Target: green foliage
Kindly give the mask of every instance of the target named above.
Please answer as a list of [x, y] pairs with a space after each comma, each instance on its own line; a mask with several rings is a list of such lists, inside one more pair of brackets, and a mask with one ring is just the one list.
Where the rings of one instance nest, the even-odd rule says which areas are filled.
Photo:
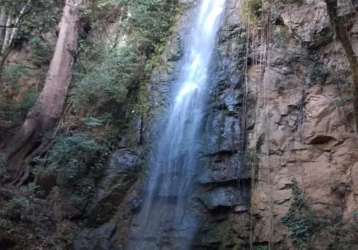
[[256, 150], [252, 150], [253, 149], [249, 150], [246, 150], [248, 151], [244, 153], [243, 162], [247, 165], [247, 169], [249, 169], [251, 173], [252, 188], [254, 188], [255, 184], [256, 183], [258, 179], [259, 167], [259, 155]]
[[[88, 135], [79, 133], [66, 136], [59, 136], [46, 156], [36, 159], [30, 164], [34, 165], [31, 169], [35, 182], [19, 188], [0, 190], [0, 229], [2, 236], [7, 232], [17, 243], [18, 249], [22, 249], [22, 242], [41, 245], [49, 249], [69, 249], [74, 237], [76, 228], [72, 226], [63, 231], [63, 222], [68, 220], [62, 220], [61, 214], [73, 213], [77, 216], [82, 215], [95, 194], [96, 187], [103, 171], [109, 149], [104, 142], [96, 140]], [[70, 211], [63, 211], [65, 205], [66, 209], [71, 207]]]
[[269, 250], [269, 246], [266, 244], [264, 245], [256, 245], [254, 246], [254, 250]]
[[316, 245], [323, 239], [328, 247], [327, 250], [354, 250], [358, 243], [356, 235], [358, 228], [358, 221], [354, 221], [354, 214], [352, 212], [353, 222], [343, 221], [340, 213], [331, 217], [334, 218], [322, 217], [317, 216], [313, 210], [308, 206], [302, 191], [298, 186], [297, 180], [294, 180], [292, 186], [293, 201], [289, 210], [285, 217], [282, 219], [282, 223], [288, 227], [290, 233], [290, 237], [293, 241], [294, 244], [297, 249], [302, 250], [311, 249], [311, 246]]
[[67, 223], [58, 220], [56, 208], [59, 204], [57, 199], [55, 204], [48, 200], [40, 199], [37, 194], [39, 187], [31, 183], [20, 188], [9, 188], [4, 191], [0, 189], [0, 200], [1, 204], [0, 211], [0, 233], [1, 243], [8, 241], [14, 246], [10, 249], [28, 249], [30, 245], [30, 249], [45, 249], [57, 250], [70, 249], [70, 242], [72, 243], [76, 231], [76, 227], [72, 227], [68, 228], [64, 227]]
[[[17, 25], [17, 32], [13, 42], [15, 48], [21, 46], [24, 42], [29, 41], [30, 48], [33, 56], [32, 61], [35, 65], [41, 66], [44, 63], [48, 63], [52, 53], [50, 47], [41, 36], [46, 33], [53, 31], [57, 24], [63, 4], [56, 0], [38, 0], [34, 1], [16, 0], [2, 0], [0, 4], [0, 9], [5, 10], [6, 16], [13, 16], [14, 20], [19, 19]], [[28, 79], [33, 77], [35, 71], [26, 64], [11, 64], [6, 64], [2, 70], [2, 75], [3, 88], [0, 94], [0, 120], [3, 120], [11, 126], [15, 125], [23, 120], [26, 114], [35, 102], [38, 95], [37, 89], [33, 87], [26, 89], [22, 88]], [[16, 25], [15, 21], [11, 25]]]
[[163, 41], [162, 39], [166, 38], [169, 30], [173, 22], [173, 18], [175, 17], [176, 5], [176, 1], [172, 0], [118, 0], [119, 3], [128, 7], [128, 22], [134, 29], [143, 40], [143, 42], [148, 42], [150, 47]]
[[31, 218], [32, 211], [34, 202], [36, 198], [35, 196], [38, 188], [34, 183], [31, 183], [26, 186], [23, 186], [19, 189], [17, 194], [13, 196], [1, 207], [0, 212], [0, 227], [6, 230], [10, 230], [14, 225], [12, 224], [17, 222], [26, 220], [35, 219], [36, 218]]
[[28, 40], [32, 38], [34, 32], [43, 34], [52, 30], [58, 23], [63, 4], [62, 1], [52, 0], [32, 0], [28, 6], [27, 1], [23, 0], [1, 0], [0, 7], [5, 7], [7, 14], [19, 14], [24, 7], [27, 6], [18, 26], [19, 29], [17, 35], [16, 40]]
[[349, 103], [353, 102], [353, 96], [344, 96], [337, 100], [335, 100], [335, 103], [337, 107], [342, 107], [348, 104]]
[[[114, 123], [124, 123], [129, 112], [135, 109], [145, 112], [147, 99], [143, 97], [145, 89], [144, 83], [149, 79], [152, 67], [146, 67], [147, 64], [151, 64], [155, 55], [160, 54], [176, 15], [176, 1], [172, 0], [105, 0], [94, 3], [88, 14], [93, 16], [93, 10], [97, 16], [101, 16], [101, 11], [107, 11], [111, 7], [115, 13], [121, 8], [120, 20], [117, 16], [117, 21], [120, 22], [121, 28], [118, 34], [111, 34], [118, 40], [113, 44], [108, 44], [105, 38], [100, 41], [88, 40], [82, 40], [80, 47], [80, 57], [77, 64], [75, 76], [75, 81], [70, 100], [78, 112], [86, 117], [91, 117], [97, 119], [104, 116], [108, 117]], [[102, 25], [108, 25], [99, 19], [90, 25], [100, 30]], [[119, 42], [119, 38], [123, 39], [125, 33], [125, 39]], [[91, 18], [92, 22], [96, 19]]]
[[88, 204], [89, 200], [93, 198], [97, 181], [101, 178], [107, 158], [109, 153], [109, 149], [104, 142], [100, 142], [92, 138], [88, 135], [79, 133], [68, 136], [61, 136], [57, 138], [55, 144], [49, 152], [47, 159], [36, 159], [36, 165], [34, 171], [35, 176], [56, 176], [56, 184], [65, 197], [76, 207], [81, 210]]
[[[128, 93], [128, 89], [135, 79], [137, 74], [136, 70], [138, 63], [138, 58], [134, 50], [129, 46], [127, 47], [117, 47], [113, 49], [109, 49], [103, 48], [102, 52], [103, 54], [101, 58], [96, 60], [95, 64], [90, 60], [82, 59], [79, 71], [76, 76], [76, 83], [71, 95], [71, 100], [77, 109], [86, 111], [89, 113], [96, 113], [96, 111], [106, 112], [110, 112], [116, 107], [124, 104]], [[86, 55], [90, 58], [93, 57]]]
[[53, 53], [53, 49], [50, 46], [45, 40], [40, 37], [37, 36], [30, 39], [29, 43], [31, 47], [32, 56], [31, 61], [36, 65], [40, 66], [44, 64], [48, 64], [50, 61], [51, 57]]
[[27, 113], [30, 108], [34, 105], [37, 99], [39, 93], [38, 93], [36, 89], [32, 88], [33, 89], [28, 90], [22, 98], [18, 105], [18, 107], [19, 111], [23, 114]]
[[257, 25], [260, 19], [262, 12], [263, 5], [262, 4], [262, 0], [246, 0], [242, 2], [241, 11], [241, 15], [244, 21], [252, 25]]
[[342, 219], [342, 216], [337, 216], [340, 217], [338, 221], [336, 220], [332, 222], [326, 224], [326, 231], [325, 237], [328, 235], [331, 240], [328, 246], [327, 250], [351, 250], [355, 249], [358, 245], [358, 240], [357, 236], [358, 228], [358, 211], [352, 211], [352, 219], [349, 221]]
[[285, 48], [288, 46], [290, 37], [291, 35], [287, 26], [281, 25], [275, 25], [273, 28], [273, 38], [276, 42], [275, 43], [275, 47], [280, 48]]
[[[36, 89], [32, 88], [25, 92], [19, 99], [20, 100], [15, 100], [7, 97], [4, 93], [0, 94], [0, 120], [3, 120], [8, 122], [12, 124], [15, 124], [21, 122], [25, 117], [28, 111], [33, 105], [35, 103], [38, 96], [38, 93]], [[13, 92], [17, 93], [18, 91], [18, 85], [16, 84], [12, 87], [14, 88]]]
[[29, 70], [25, 65], [20, 64], [16, 64], [5, 67], [3, 74], [3, 81], [9, 84], [12, 88], [17, 87], [18, 87], [18, 81], [23, 77], [24, 77], [28, 76], [30, 71]]
[[330, 74], [329, 70], [326, 65], [320, 64], [318, 64], [318, 63], [314, 65], [310, 73], [310, 85], [320, 84], [323, 85], [327, 82], [326, 81]]
[[254, 168], [254, 169], [258, 167], [257, 165], [259, 164], [259, 156], [257, 152], [253, 150], [247, 150], [247, 152], [245, 152], [245, 159], [246, 165], [247, 163], [249, 167], [250, 165], [250, 168]]
[[353, 211], [352, 215], [353, 219], [353, 220], [358, 222], [358, 210], [354, 210], [356, 211]]
[[89, 172], [91, 172], [95, 175], [100, 175], [108, 148], [105, 146], [100, 144], [95, 140], [84, 134], [75, 134], [75, 135], [64, 137], [59, 137], [50, 152], [47, 160], [49, 164], [49, 168], [55, 169], [58, 173], [60, 185], [71, 185], [75, 181], [84, 176]]
[[312, 238], [314, 233], [318, 230], [319, 226], [319, 222], [317, 218], [313, 212], [306, 203], [305, 199], [304, 194], [301, 189], [300, 189], [296, 180], [293, 180], [292, 186], [292, 190], [293, 200], [290, 208], [286, 216], [282, 219], [282, 223], [286, 225], [290, 232], [290, 237], [297, 248], [301, 250], [307, 249], [308, 244]]
[[96, 128], [104, 126], [105, 122], [106, 123], [111, 121], [105, 117], [103, 118], [98, 118], [90, 116], [82, 119], [82, 121], [87, 128]]

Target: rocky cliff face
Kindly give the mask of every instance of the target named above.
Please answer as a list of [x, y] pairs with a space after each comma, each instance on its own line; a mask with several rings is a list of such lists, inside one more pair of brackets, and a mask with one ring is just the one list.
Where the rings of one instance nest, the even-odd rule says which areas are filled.
[[[295, 249], [300, 247], [314, 249], [354, 249], [357, 245], [355, 234], [357, 229], [357, 191], [358, 137], [353, 132], [351, 86], [351, 74], [349, 65], [340, 42], [335, 40], [324, 1], [299, 1], [271, 6], [273, 15], [272, 36], [268, 42], [267, 65], [251, 64], [248, 71], [249, 124], [249, 151], [254, 153], [258, 161], [254, 171], [251, 204], [254, 245], [270, 246], [274, 249]], [[351, 33], [354, 48], [358, 45], [355, 37], [357, 22], [356, 11], [349, 1], [340, 1], [340, 13], [347, 16], [351, 22], [347, 28]], [[253, 49], [252, 54], [259, 53], [260, 47]]]
[[216, 54], [213, 59], [210, 96], [204, 130], [204, 138], [201, 162], [202, 170], [198, 179], [201, 186], [199, 196], [204, 208], [205, 220], [194, 244], [194, 249], [232, 249], [247, 246], [249, 241], [249, 215], [250, 177], [249, 170], [243, 160], [245, 148], [245, 133], [242, 129], [244, 122], [243, 108], [244, 86], [244, 75], [246, 47], [246, 34], [243, 26], [240, 22], [240, 1], [227, 1], [227, 10], [219, 36]]
[[[356, 236], [358, 219], [358, 137], [353, 131], [353, 116], [351, 92], [351, 71], [342, 46], [334, 37], [324, 0], [278, 1], [270, 6], [265, 2], [264, 13], [269, 16], [263, 25], [268, 31], [266, 39], [254, 30], [249, 30], [240, 16], [243, 1], [227, 0], [227, 8], [212, 65], [211, 85], [203, 130], [203, 148], [200, 154], [201, 169], [197, 178], [196, 207], [203, 219], [193, 243], [193, 249], [251, 249], [295, 249], [355, 249], [358, 244]], [[80, 230], [72, 246], [75, 250], [116, 250], [125, 249], [132, 220], [141, 206], [148, 153], [160, 131], [153, 130], [153, 124], [157, 123], [161, 114], [167, 107], [170, 89], [175, 80], [182, 53], [183, 39], [187, 30], [194, 0], [180, 0], [181, 12], [163, 54], [157, 58], [157, 65], [143, 94], [148, 102], [148, 112], [145, 116], [133, 115], [127, 129], [120, 135], [119, 149], [113, 153], [93, 198], [81, 215], [81, 219], [73, 222], [69, 231]], [[339, 14], [347, 17], [353, 46], [358, 54], [358, 16], [353, 6], [341, 0]], [[57, 202], [62, 217], [80, 217], [61, 203]]]
[[[230, 249], [248, 244], [249, 200], [250, 176], [246, 167], [242, 162], [244, 147], [243, 141], [246, 134], [241, 131], [243, 122], [242, 118], [243, 106], [243, 87], [245, 60], [245, 32], [240, 22], [239, 15], [240, 2], [231, 0], [227, 4], [226, 13], [220, 33], [217, 47], [211, 68], [212, 70], [206, 119], [203, 128], [203, 146], [199, 156], [201, 161], [201, 169], [197, 179], [196, 201], [194, 206], [199, 212], [202, 221], [193, 244], [193, 249]], [[195, 1], [182, 1], [185, 10], [182, 16], [178, 21], [173, 35], [169, 41], [165, 52], [161, 58], [161, 65], [154, 71], [148, 92], [150, 95], [149, 100], [151, 108], [151, 114], [147, 119], [146, 124], [156, 124], [161, 113], [167, 106], [170, 88], [176, 79], [176, 74], [182, 54], [183, 38], [189, 30], [188, 24], [192, 13], [191, 8]], [[147, 138], [159, 136], [161, 131], [147, 134]], [[146, 131], [151, 131], [149, 127]]]
[[[270, 17], [266, 23], [268, 30], [268, 39], [264, 39], [254, 31], [248, 31], [240, 17], [241, 1], [229, 0], [226, 14], [212, 67], [212, 80], [204, 132], [204, 147], [200, 155], [202, 168], [198, 177], [198, 192], [197, 197], [201, 213], [204, 219], [194, 242], [194, 249], [248, 249], [251, 244], [254, 249], [354, 249], [357, 244], [355, 234], [357, 229], [358, 161], [358, 137], [353, 132], [353, 116], [351, 96], [351, 74], [348, 61], [339, 42], [335, 40], [324, 1], [303, 1], [286, 3], [280, 2], [272, 6], [264, 5], [264, 9], [270, 8]], [[159, 66], [155, 69], [147, 89], [150, 113], [144, 120], [136, 136], [144, 131], [142, 146], [126, 147], [114, 154], [115, 166], [133, 166], [116, 172], [121, 178], [113, 177], [113, 172], [105, 183], [107, 192], [93, 209], [100, 214], [108, 210], [100, 218], [108, 218], [100, 228], [84, 232], [77, 243], [77, 250], [82, 246], [103, 246], [97, 249], [122, 249], [125, 244], [128, 225], [141, 203], [141, 182], [136, 180], [139, 172], [135, 170], [140, 154], [158, 133], [151, 130], [151, 124], [157, 122], [158, 115], [167, 107], [170, 85], [176, 80], [176, 72], [182, 53], [182, 38], [185, 34], [192, 1], [181, 1], [183, 12], [160, 60]], [[357, 16], [353, 7], [342, 0], [340, 4], [340, 14], [349, 16], [353, 47], [358, 48], [358, 41], [355, 37]], [[247, 37], [251, 42], [247, 52]], [[112, 209], [106, 210], [108, 203]], [[117, 183], [125, 183], [122, 187]]]

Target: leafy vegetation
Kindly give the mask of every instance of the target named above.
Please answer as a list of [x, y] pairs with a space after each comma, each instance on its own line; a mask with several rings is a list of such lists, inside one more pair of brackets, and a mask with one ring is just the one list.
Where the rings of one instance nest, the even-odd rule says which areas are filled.
[[254, 250], [269, 250], [269, 246], [267, 244], [265, 245], [256, 245], [254, 246]]
[[117, 48], [118, 47], [111, 49], [103, 48], [101, 58], [94, 61], [88, 60], [82, 60], [78, 74], [76, 75], [77, 81], [72, 92], [71, 100], [79, 110], [85, 110], [87, 113], [94, 114], [105, 111], [115, 113], [116, 106], [118, 107], [123, 104], [126, 99], [128, 93], [128, 89], [136, 79], [137, 69], [138, 65], [136, 52], [129, 47]]
[[108, 147], [85, 134], [75, 134], [73, 135], [58, 137], [54, 145], [50, 151], [44, 164], [39, 164], [36, 168], [36, 174], [40, 174], [49, 173], [56, 174], [57, 178], [57, 184], [64, 187], [73, 185], [75, 183], [84, 176], [90, 175], [97, 179], [100, 177], [106, 158], [108, 151]]
[[307, 205], [304, 194], [301, 189], [300, 189], [296, 180], [293, 180], [292, 187], [292, 192], [293, 200], [290, 208], [286, 216], [282, 219], [282, 223], [287, 226], [290, 232], [290, 237], [293, 241], [294, 245], [301, 250], [307, 249], [308, 245], [312, 238], [314, 234], [318, 230], [319, 226], [319, 221], [311, 208]]
[[39, 36], [34, 36], [36, 37], [31, 38], [29, 42], [29, 44], [31, 47], [32, 56], [31, 60], [35, 65], [39, 66], [49, 64], [50, 62], [51, 55], [53, 54], [53, 49], [50, 45], [48, 41]]
[[30, 71], [25, 65], [19, 64], [15, 64], [13, 65], [8, 65], [5, 69], [3, 73], [3, 90], [0, 94], [0, 120], [5, 120], [12, 124], [19, 122], [24, 118], [26, 114], [29, 109], [34, 103], [36, 99], [37, 95], [36, 89], [30, 88], [27, 92], [22, 93], [21, 89], [21, 85], [20, 81], [30, 76]]
[[[40, 199], [39, 196], [40, 187], [31, 183], [14, 192], [11, 190], [4, 190], [0, 189], [0, 201], [2, 205], [0, 209], [0, 237], [1, 246], [9, 247], [12, 249], [40, 249], [42, 248], [58, 250], [70, 249], [76, 227], [71, 227], [65, 222], [58, 221], [55, 226], [56, 218], [51, 208], [51, 202]], [[50, 233], [54, 228], [56, 228], [53, 234]]]
[[3, 80], [7, 83], [14, 89], [19, 87], [18, 85], [18, 81], [23, 77], [25, 77], [29, 75], [29, 69], [24, 65], [20, 64], [16, 64], [14, 65], [10, 65], [7, 67], [6, 68], [3, 74]]
[[28, 41], [33, 37], [34, 33], [41, 34], [45, 34], [45, 33], [53, 30], [53, 27], [56, 27], [59, 19], [63, 4], [63, 1], [53, 0], [33, 0], [29, 1], [19, 0], [2, 0], [0, 6], [4, 8], [8, 14], [20, 13], [23, 8], [27, 5], [25, 12], [18, 25], [18, 30], [16, 40], [19, 41]]
[[354, 249], [358, 242], [356, 238], [356, 233], [358, 229], [358, 221], [353, 211], [351, 222], [342, 220], [342, 215], [338, 213], [337, 215], [329, 217], [318, 216], [313, 209], [309, 207], [302, 191], [299, 187], [297, 181], [293, 179], [292, 188], [293, 201], [290, 208], [286, 216], [282, 219], [282, 223], [288, 227], [290, 233], [290, 237], [293, 241], [296, 248], [300, 250], [311, 249], [314, 245], [319, 244], [324, 236], [327, 240], [326, 245], [328, 250], [337, 250], [335, 249], [349, 250]]
[[136, 39], [142, 42], [143, 46], [145, 43], [148, 47], [145, 48], [147, 53], [155, 52], [154, 50], [158, 44], [162, 43], [167, 36], [175, 16], [176, 6], [176, 0], [116, 0], [121, 4], [127, 6], [128, 10], [127, 23], [126, 27], [132, 28], [136, 35]]
[[262, 12], [263, 4], [262, 6], [263, 1], [261, 0], [246, 0], [242, 2], [241, 9], [241, 17], [242, 15], [244, 21], [249, 24], [252, 25], [256, 26], [259, 23]]
[[[5, 49], [13, 49], [20, 50], [25, 43], [30, 48], [32, 56], [30, 61], [36, 66], [41, 67], [45, 64], [48, 64], [53, 50], [44, 36], [54, 30], [58, 21], [60, 10], [63, 4], [62, 1], [52, 0], [27, 1], [17, 0], [3, 0], [0, 4], [0, 10], [3, 10], [7, 17], [11, 17], [14, 19], [10, 26], [1, 28], [2, 33], [13, 30], [16, 26], [16, 31], [15, 36], [9, 45], [10, 48], [3, 47], [2, 52], [0, 52], [0, 83], [2, 86], [2, 90], [0, 94], [0, 121], [5, 120], [11, 126], [23, 120], [27, 112], [34, 103], [38, 95], [37, 90], [34, 86], [23, 86], [26, 81], [30, 78], [36, 78], [38, 74], [37, 69], [27, 62], [5, 64], [8, 54]], [[0, 48], [4, 42], [0, 40]], [[43, 77], [43, 71], [39, 77]], [[18, 22], [15, 21], [18, 17]]]
[[[141, 91], [145, 90], [144, 84], [148, 81], [152, 68], [145, 65], [152, 63], [151, 59], [162, 52], [163, 44], [168, 36], [176, 14], [176, 1], [170, 0], [113, 0], [100, 2], [87, 15], [105, 16], [100, 11], [108, 11], [109, 5], [117, 13], [119, 7], [122, 11], [122, 17], [116, 20], [120, 28], [117, 34], [108, 35], [97, 41], [91, 40], [82, 40], [80, 48], [80, 54], [75, 75], [75, 83], [70, 99], [78, 113], [85, 117], [91, 117], [98, 119], [105, 117], [113, 124], [126, 122], [127, 113], [137, 109], [143, 110], [145, 98], [141, 98]], [[95, 29], [103, 29], [101, 21], [96, 21], [90, 25]], [[107, 18], [111, 19], [113, 15], [109, 14]]]

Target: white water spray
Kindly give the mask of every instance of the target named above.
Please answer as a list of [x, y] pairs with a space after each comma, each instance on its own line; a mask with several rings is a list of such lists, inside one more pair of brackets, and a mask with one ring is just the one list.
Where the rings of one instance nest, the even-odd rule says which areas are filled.
[[190, 243], [195, 232], [197, 222], [195, 216], [188, 209], [193, 188], [193, 178], [197, 170], [199, 141], [201, 136], [200, 130], [203, 118], [209, 82], [209, 68], [216, 41], [217, 34], [221, 23], [221, 18], [225, 8], [225, 0], [201, 0], [192, 30], [186, 40], [183, 62], [176, 88], [174, 98], [168, 113], [166, 123], [162, 130], [162, 134], [158, 142], [158, 147], [153, 153], [148, 183], [143, 206], [136, 220], [137, 228], [129, 248], [138, 250], [157, 249], [178, 249], [185, 250], [190, 249]]

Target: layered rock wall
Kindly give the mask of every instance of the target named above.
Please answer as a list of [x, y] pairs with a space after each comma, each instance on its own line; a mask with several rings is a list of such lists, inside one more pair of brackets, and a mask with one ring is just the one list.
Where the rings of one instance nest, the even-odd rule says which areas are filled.
[[[351, 72], [342, 45], [335, 39], [324, 0], [278, 1], [273, 5], [263, 7], [270, 7], [270, 17], [265, 25], [269, 30], [267, 42], [253, 31], [245, 29], [244, 21], [240, 19], [241, 1], [228, 0], [226, 13], [212, 66], [211, 86], [203, 129], [203, 149], [200, 154], [200, 172], [198, 176], [197, 207], [204, 218], [193, 243], [193, 249], [251, 249], [294, 249], [353, 249], [357, 246], [356, 237], [358, 182], [358, 137], [353, 131], [353, 119], [351, 83]], [[114, 154], [111, 166], [117, 171], [109, 171], [105, 178], [89, 213], [91, 228], [83, 232], [75, 243], [79, 250], [83, 246], [95, 246], [99, 249], [124, 249], [131, 220], [140, 207], [145, 168], [150, 147], [156, 147], [153, 142], [160, 132], [151, 130], [167, 107], [170, 96], [170, 89], [175, 81], [182, 54], [183, 42], [191, 15], [191, 7], [195, 1], [181, 2], [183, 12], [178, 21], [148, 85], [147, 95], [150, 111], [146, 117], [133, 120], [133, 131], [124, 137], [123, 148]], [[340, 13], [347, 16], [347, 26], [352, 36], [352, 46], [358, 49], [356, 10], [346, 1], [340, 1]], [[250, 51], [246, 51], [248, 34], [255, 43]], [[265, 57], [260, 56], [268, 48]], [[134, 139], [134, 143], [124, 143]]]
[[[253, 184], [251, 201], [253, 226], [253, 245], [271, 247], [275, 249], [297, 249], [300, 243], [313, 249], [353, 249], [358, 245], [352, 229], [346, 229], [357, 224], [357, 198], [358, 137], [353, 131], [353, 114], [350, 67], [340, 42], [335, 40], [324, 1], [298, 1], [290, 3], [272, 5], [273, 21], [271, 38], [268, 42], [267, 65], [251, 64], [248, 71], [248, 82], [250, 106], [250, 119], [255, 125], [249, 129], [249, 151], [254, 152], [258, 160], [257, 168], [252, 170], [257, 174]], [[340, 13], [347, 16], [351, 21], [347, 27], [351, 33], [354, 48], [358, 45], [355, 37], [356, 11], [348, 2], [340, 1]], [[300, 221], [292, 221], [293, 211], [303, 211], [296, 207], [294, 189], [295, 184], [299, 188], [308, 210], [313, 212], [314, 217], [306, 213], [301, 213]], [[296, 233], [294, 226], [301, 227], [303, 234]], [[308, 226], [301, 221], [312, 219], [312, 225]], [[346, 239], [342, 239], [339, 231], [344, 232]], [[252, 53], [258, 53], [258, 49]]]

